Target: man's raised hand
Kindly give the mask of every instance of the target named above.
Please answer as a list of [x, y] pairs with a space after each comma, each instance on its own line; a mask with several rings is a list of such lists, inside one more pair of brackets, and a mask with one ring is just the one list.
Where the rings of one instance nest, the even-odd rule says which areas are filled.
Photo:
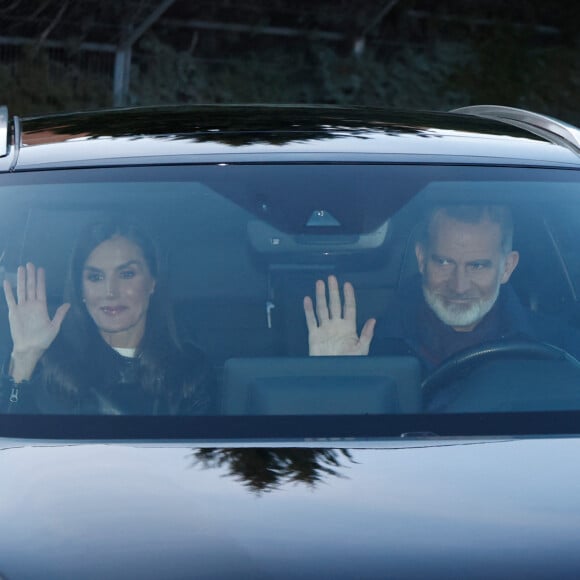
[[316, 281], [315, 299], [316, 305], [315, 309], [311, 297], [304, 297], [304, 309], [309, 337], [309, 352], [310, 356], [367, 355], [373, 337], [376, 320], [372, 319], [367, 320], [363, 327], [359, 337], [357, 333], [356, 320], [356, 303], [354, 289], [351, 283], [347, 282], [343, 286], [344, 302], [342, 306], [338, 282], [335, 276], [328, 276], [328, 303], [326, 292], [326, 283], [321, 280]]

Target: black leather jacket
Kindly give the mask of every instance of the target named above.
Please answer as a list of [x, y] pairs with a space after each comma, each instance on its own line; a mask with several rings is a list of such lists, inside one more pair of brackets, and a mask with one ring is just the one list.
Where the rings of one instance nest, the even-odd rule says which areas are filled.
[[[160, 378], [155, 392], [144, 390], [139, 380], [141, 369], [141, 359], [124, 357], [113, 351], [115, 373], [106, 384], [80, 387], [76, 393], [65, 392], [61, 386], [43, 380], [41, 372], [36, 372], [30, 381], [15, 384], [4, 370], [0, 382], [0, 412], [5, 413], [31, 414], [46, 413], [54, 414], [121, 415], [176, 415], [207, 414], [211, 412], [214, 389], [214, 380], [210, 365], [198, 349], [190, 345], [184, 352], [179, 368], [173, 369]], [[185, 392], [184, 383], [193, 381], [196, 388], [191, 392]]]

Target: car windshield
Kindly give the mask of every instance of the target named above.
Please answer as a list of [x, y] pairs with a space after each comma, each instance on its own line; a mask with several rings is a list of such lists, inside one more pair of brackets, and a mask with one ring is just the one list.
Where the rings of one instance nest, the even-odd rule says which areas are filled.
[[[580, 317], [577, 303], [580, 279], [580, 173], [574, 169], [462, 165], [331, 163], [216, 164], [42, 171], [7, 175], [0, 192], [0, 239], [5, 292], [0, 339], [8, 395], [2, 405], [4, 417], [61, 415], [197, 418], [268, 421], [289, 417], [331, 426], [353, 419], [370, 424], [389, 416], [396, 433], [422, 431], [426, 419], [580, 412]], [[23, 364], [23, 329], [42, 326], [43, 288], [54, 335], [26, 350], [37, 354], [32, 365]], [[503, 432], [517, 432], [516, 424], [505, 421]]]

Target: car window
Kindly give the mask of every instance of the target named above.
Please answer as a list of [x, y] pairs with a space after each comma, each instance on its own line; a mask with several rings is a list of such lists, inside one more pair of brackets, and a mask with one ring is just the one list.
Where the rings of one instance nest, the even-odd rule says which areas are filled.
[[[459, 414], [498, 412], [560, 411], [579, 410], [580, 336], [577, 296], [580, 271], [576, 254], [580, 208], [579, 172], [566, 169], [369, 164], [218, 164], [199, 166], [143, 167], [46, 171], [7, 176], [0, 190], [0, 238], [3, 276], [16, 293], [18, 266], [30, 263], [45, 269], [48, 312], [52, 318], [63, 303], [71, 303], [75, 248], [87, 229], [101, 222], [135, 222], [154, 242], [158, 259], [150, 286], [135, 286], [134, 257], [120, 262], [85, 260], [80, 270], [78, 301], [64, 316], [59, 340], [18, 391], [32, 406], [18, 408], [23, 399], [3, 402], [3, 413], [138, 415], [257, 416], [341, 416]], [[513, 248], [520, 256], [505, 285], [500, 279], [506, 269], [503, 253], [497, 265], [483, 242], [468, 251], [430, 241], [418, 263], [417, 246], [434, 233], [424, 224], [433, 211], [443, 206], [506, 207], [514, 221]], [[329, 275], [339, 280], [341, 302], [344, 282], [352, 283], [356, 295], [357, 337], [369, 318], [376, 321], [368, 353], [312, 356], [303, 298], [311, 296], [317, 328], [325, 318], [345, 317], [344, 304], [324, 312], [315, 303], [315, 281], [329, 282]], [[126, 318], [133, 328], [144, 322], [151, 349], [118, 347], [119, 367], [113, 376], [83, 359], [81, 328], [92, 320], [104, 341], [88, 342], [91, 354], [114, 343], [128, 327], [115, 326]], [[3, 301], [0, 340], [5, 380], [9, 381], [14, 350], [7, 306]], [[483, 219], [457, 217], [453, 212], [441, 219], [468, 228], [462, 235], [466, 244], [475, 224], [495, 221], [484, 210]], [[148, 308], [163, 290], [166, 328], [163, 338]], [[470, 307], [485, 309], [486, 300], [493, 315], [472, 321], [460, 318]], [[433, 278], [432, 301], [442, 303], [440, 314], [425, 295], [426, 271]], [[508, 295], [497, 312], [495, 290]], [[157, 370], [146, 377], [138, 357]], [[111, 283], [102, 293], [91, 289]], [[176, 352], [166, 345], [175, 338]]]

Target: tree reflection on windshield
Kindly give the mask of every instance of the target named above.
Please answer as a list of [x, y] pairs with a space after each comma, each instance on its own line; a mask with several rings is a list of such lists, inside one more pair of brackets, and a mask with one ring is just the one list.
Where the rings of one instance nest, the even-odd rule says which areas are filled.
[[199, 449], [194, 452], [194, 466], [200, 466], [204, 469], [226, 467], [229, 475], [254, 492], [258, 493], [274, 491], [287, 483], [303, 483], [312, 488], [328, 477], [347, 477], [338, 469], [346, 467], [345, 463], [356, 463], [348, 450], [287, 448], [263, 449]]

